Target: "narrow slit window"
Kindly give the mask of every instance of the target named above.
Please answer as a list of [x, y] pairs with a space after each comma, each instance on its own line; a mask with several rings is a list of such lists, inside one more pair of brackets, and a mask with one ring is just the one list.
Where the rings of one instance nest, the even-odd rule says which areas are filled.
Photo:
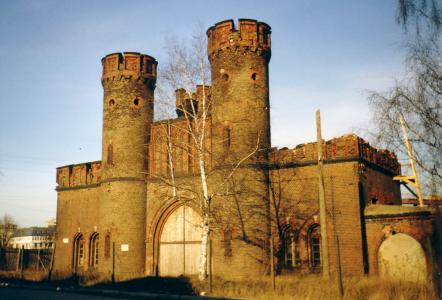
[[231, 128], [229, 127], [225, 127], [224, 130], [224, 146], [226, 150], [230, 149], [231, 145]]
[[113, 165], [114, 161], [113, 163], [113, 145], [111, 144], [109, 144], [107, 150], [107, 162], [109, 165]]

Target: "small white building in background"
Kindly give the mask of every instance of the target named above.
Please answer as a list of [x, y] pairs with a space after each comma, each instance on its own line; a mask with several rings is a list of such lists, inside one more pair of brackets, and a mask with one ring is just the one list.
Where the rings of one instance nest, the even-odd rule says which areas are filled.
[[54, 240], [55, 226], [51, 225], [47, 227], [33, 227], [23, 228], [17, 229], [14, 233], [12, 237], [9, 241], [9, 246], [13, 248], [36, 249], [46, 249], [53, 248], [54, 244]]

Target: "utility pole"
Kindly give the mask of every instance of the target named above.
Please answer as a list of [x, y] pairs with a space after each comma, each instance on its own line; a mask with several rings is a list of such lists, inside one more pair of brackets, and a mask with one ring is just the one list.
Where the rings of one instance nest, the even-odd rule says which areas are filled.
[[112, 274], [111, 281], [112, 279], [112, 284], [115, 284], [115, 242], [113, 242], [112, 245]]
[[404, 186], [418, 198], [419, 206], [422, 207], [424, 206], [421, 188], [416, 169], [415, 162], [414, 153], [410, 142], [408, 136], [405, 125], [405, 121], [401, 113], [400, 118], [400, 122], [405, 142], [408, 156], [409, 156], [410, 164], [412, 170], [413, 176], [407, 176], [399, 175], [401, 176], [396, 176], [392, 179], [401, 183], [410, 184], [414, 187], [417, 192], [417, 196], [407, 185]]
[[320, 110], [316, 110], [317, 144], [318, 162], [319, 196], [320, 224], [321, 236], [321, 248], [322, 272], [323, 277], [328, 280], [330, 275], [329, 272], [329, 267], [328, 244], [327, 227], [325, 197], [324, 177], [323, 164], [322, 138], [321, 131], [321, 125]]

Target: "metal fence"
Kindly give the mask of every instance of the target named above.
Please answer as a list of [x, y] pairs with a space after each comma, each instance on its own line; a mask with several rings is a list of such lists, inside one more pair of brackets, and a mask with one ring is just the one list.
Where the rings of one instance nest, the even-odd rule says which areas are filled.
[[51, 265], [53, 249], [31, 249], [9, 248], [0, 248], [0, 270], [5, 271], [18, 271], [22, 270], [31, 271], [49, 271]]

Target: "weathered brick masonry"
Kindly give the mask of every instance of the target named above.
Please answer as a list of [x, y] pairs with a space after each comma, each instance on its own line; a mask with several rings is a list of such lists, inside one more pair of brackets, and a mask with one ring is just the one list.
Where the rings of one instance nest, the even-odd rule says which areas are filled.
[[[201, 189], [194, 144], [187, 130], [188, 125], [182, 111], [192, 100], [200, 110], [202, 95], [206, 95], [211, 108], [207, 121], [206, 160], [210, 191], [213, 195], [212, 242], [213, 270], [216, 275], [234, 277], [264, 274], [269, 271], [269, 237], [274, 236], [279, 270], [313, 272], [320, 271], [321, 257], [319, 233], [318, 182], [316, 143], [303, 144], [291, 149], [270, 148], [269, 64], [271, 55], [271, 28], [266, 23], [240, 18], [237, 29], [231, 20], [218, 23], [207, 31], [209, 60], [211, 64], [212, 86], [197, 86], [193, 95], [179, 88], [176, 92], [177, 119], [153, 122], [157, 61], [150, 56], [131, 52], [110, 54], [102, 59], [103, 120], [102, 161], [57, 168], [57, 221], [55, 271], [61, 277], [77, 273], [97, 272], [106, 280], [114, 273], [117, 280], [149, 275], [195, 274], [198, 253], [199, 207], [196, 195]], [[401, 205], [399, 185], [392, 178], [401, 172], [395, 154], [385, 150], [377, 150], [355, 135], [347, 135], [324, 142], [325, 184], [330, 262], [332, 271], [336, 263], [335, 235], [339, 237], [342, 267], [344, 274], [377, 273], [377, 251], [384, 236], [385, 218], [365, 211], [374, 205]], [[407, 214], [388, 219], [388, 224], [394, 224], [396, 230], [410, 234], [420, 242], [433, 231], [429, 220]], [[173, 153], [175, 185], [179, 187], [177, 198], [171, 194], [169, 157]], [[256, 150], [238, 169], [233, 176], [227, 177], [233, 164]], [[168, 144], [175, 146], [168, 152]]]

